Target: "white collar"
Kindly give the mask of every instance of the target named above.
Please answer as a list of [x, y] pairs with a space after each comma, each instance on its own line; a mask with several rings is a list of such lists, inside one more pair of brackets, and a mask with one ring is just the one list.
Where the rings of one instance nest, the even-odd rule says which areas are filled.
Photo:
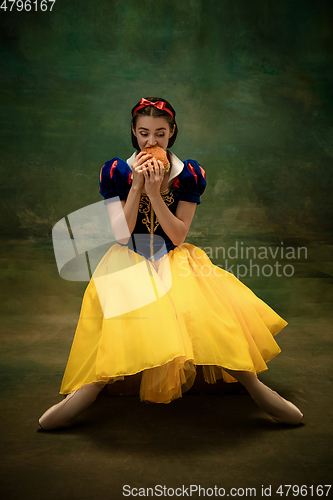
[[[184, 167], [184, 163], [172, 152], [168, 151], [170, 153], [171, 165], [171, 171], [168, 183], [170, 186], [171, 181], [180, 174]], [[132, 164], [133, 163], [135, 158], [138, 153], [139, 152], [135, 151], [130, 158], [129, 157], [126, 161], [130, 168], [131, 168]]]

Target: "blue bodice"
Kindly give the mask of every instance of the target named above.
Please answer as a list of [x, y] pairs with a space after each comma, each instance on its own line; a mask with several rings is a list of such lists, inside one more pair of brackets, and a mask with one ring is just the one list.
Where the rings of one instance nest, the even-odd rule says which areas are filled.
[[[153, 261], [161, 257], [166, 253], [176, 247], [164, 231], [157, 218], [149, 198], [147, 194], [141, 193], [136, 224], [130, 239], [127, 244], [129, 248]], [[174, 177], [172, 183], [166, 191], [160, 194], [171, 212], [175, 215], [179, 200], [200, 204], [200, 197], [204, 191], [206, 186], [205, 173], [201, 166], [194, 160], [187, 160], [181, 164], [179, 159], [176, 167], [179, 171], [178, 175]], [[106, 201], [108, 201], [117, 196], [122, 200], [126, 199], [131, 188], [132, 180], [132, 174], [129, 164], [118, 158], [114, 158], [104, 164], [101, 170], [100, 179], [100, 192]]]

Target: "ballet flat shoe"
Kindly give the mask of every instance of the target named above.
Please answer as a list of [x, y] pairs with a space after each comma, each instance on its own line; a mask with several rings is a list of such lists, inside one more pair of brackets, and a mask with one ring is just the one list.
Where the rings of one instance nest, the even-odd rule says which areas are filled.
[[104, 386], [105, 382], [100, 382], [98, 383], [86, 384], [75, 390], [69, 394], [67, 396], [64, 400], [48, 409], [39, 420], [39, 424], [43, 430], [50, 430], [62, 427], [67, 427], [72, 424], [73, 420], [91, 405], [96, 399], [98, 394]]
[[[259, 392], [255, 389], [250, 390], [250, 394], [259, 407], [278, 423], [293, 425], [299, 425], [303, 418], [302, 412], [292, 403], [283, 398], [276, 392], [271, 389], [257, 379], [260, 384]], [[264, 393], [268, 391], [266, 396]]]
[[303, 415], [301, 411], [292, 403], [290, 401], [284, 400], [289, 406], [291, 411], [291, 412], [286, 413], [285, 415], [281, 417], [275, 416], [269, 413], [270, 416], [278, 423], [282, 423], [292, 425], [299, 425], [303, 419]]
[[70, 394], [59, 403], [54, 405], [47, 410], [40, 418], [38, 422], [42, 430], [46, 431], [51, 430], [58, 428], [62, 428], [67, 427], [71, 425], [74, 419], [72, 419], [69, 421], [63, 421], [59, 418], [59, 414], [64, 404], [68, 403], [68, 398], [70, 398], [71, 394], [74, 395], [74, 392]]

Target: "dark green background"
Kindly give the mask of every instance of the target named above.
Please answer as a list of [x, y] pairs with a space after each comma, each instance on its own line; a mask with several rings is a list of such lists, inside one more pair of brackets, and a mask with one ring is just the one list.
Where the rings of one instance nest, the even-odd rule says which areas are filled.
[[[1, 54], [1, 225], [3, 278], [8, 294], [0, 309], [16, 318], [23, 313], [35, 318], [78, 312], [85, 283], [67, 283], [59, 278], [52, 248], [52, 226], [66, 215], [102, 199], [99, 193], [99, 172], [105, 161], [115, 156], [127, 159], [133, 152], [130, 136], [131, 107], [143, 96], [161, 96], [171, 101], [177, 112], [179, 135], [172, 150], [182, 159], [194, 158], [206, 169], [208, 184], [186, 240], [213, 253], [212, 262], [236, 273], [235, 265], [242, 263], [249, 267], [249, 259], [214, 257], [215, 247], [250, 246], [272, 248], [291, 246], [296, 249], [296, 259], [289, 260], [279, 254], [276, 259], [253, 260], [261, 269], [240, 277], [256, 293], [288, 320], [293, 316], [321, 316], [331, 311], [333, 265], [331, 261], [332, 248], [333, 64], [332, 48], [333, 4], [325, 0], [286, 1], [248, 0], [164, 1], [56, 0], [52, 12], [0, 12]], [[262, 269], [265, 264], [274, 266], [276, 262], [294, 267], [292, 277], [263, 276]], [[297, 257], [297, 247], [306, 247], [308, 254]], [[23, 270], [30, 271], [23, 280]]]
[[[57, 0], [51, 12], [0, 12], [1, 62], [0, 82], [1, 188], [0, 286], [4, 293], [0, 305], [0, 389], [2, 397], [0, 489], [3, 499], [119, 499], [122, 483], [137, 486], [194, 484], [229, 487], [278, 485], [327, 484], [331, 483], [332, 445], [332, 287], [333, 277], [331, 220], [333, 133], [332, 37], [333, 9], [332, 0], [243, 0], [167, 1]], [[141, 405], [138, 398], [101, 398], [72, 429], [50, 433], [38, 432], [38, 417], [59, 399], [58, 393], [75, 331], [86, 283], [61, 280], [54, 257], [51, 233], [54, 224], [68, 214], [101, 199], [98, 186], [100, 167], [115, 155], [126, 159], [133, 153], [130, 138], [130, 109], [142, 96], [155, 96], [168, 98], [176, 110], [180, 132], [173, 150], [181, 159], [196, 158], [207, 172], [208, 184], [188, 235], [188, 241], [204, 248], [250, 246], [276, 249], [306, 247], [308, 255], [289, 260], [284, 257], [254, 260], [257, 265], [293, 264], [293, 276], [247, 276], [240, 279], [289, 323], [276, 339], [283, 352], [270, 362], [260, 379], [304, 411], [304, 425], [288, 429], [272, 423], [246, 395], [185, 397], [169, 405]], [[249, 265], [249, 260], [237, 257], [227, 263]], [[218, 257], [211, 260], [223, 266], [225, 259]]]
[[332, 116], [333, 93], [332, 80], [332, 32], [333, 4], [324, 0], [280, 1], [173, 1], [57, 0], [51, 12], [1, 12], [1, 216], [2, 236], [6, 238], [50, 238], [52, 226], [66, 214], [101, 199], [98, 190], [99, 171], [104, 162], [114, 156], [129, 157], [132, 152], [129, 130], [131, 107], [143, 96], [155, 95], [167, 98], [176, 109], [180, 132], [173, 150], [181, 159], [192, 158], [198, 160], [207, 172], [208, 186], [192, 227], [192, 241], [197, 244], [221, 245], [226, 238], [257, 238], [278, 243], [282, 240], [300, 244], [330, 241], [333, 139]]

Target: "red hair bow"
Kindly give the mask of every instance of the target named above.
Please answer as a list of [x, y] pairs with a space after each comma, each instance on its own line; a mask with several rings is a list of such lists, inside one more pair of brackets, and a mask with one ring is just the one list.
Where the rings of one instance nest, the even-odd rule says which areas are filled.
[[174, 119], [173, 112], [166, 107], [166, 103], [162, 101], [152, 102], [144, 98], [141, 98], [139, 106], [134, 110], [133, 115], [134, 116], [137, 111], [143, 108], [148, 106], [152, 106], [164, 111], [168, 112], [172, 117]]

